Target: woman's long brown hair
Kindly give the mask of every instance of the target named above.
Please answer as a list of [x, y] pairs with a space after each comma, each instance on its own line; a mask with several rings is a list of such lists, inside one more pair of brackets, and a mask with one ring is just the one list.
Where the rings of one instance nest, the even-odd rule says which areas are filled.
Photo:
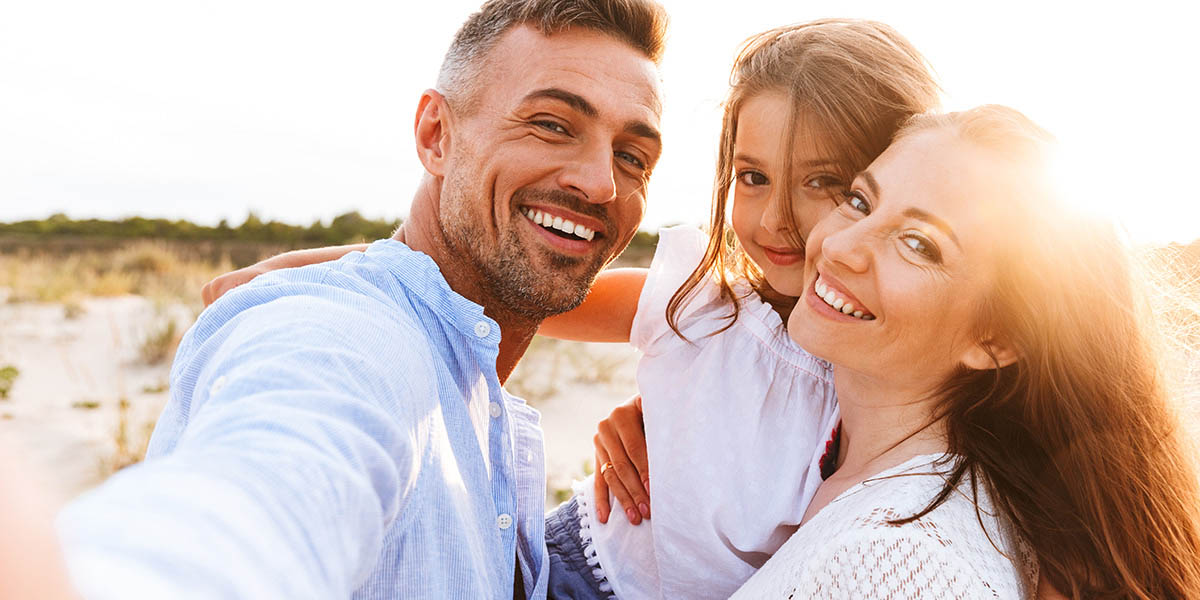
[[[886, 24], [852, 19], [826, 19], [772, 29], [747, 39], [734, 62], [723, 118], [707, 249], [700, 264], [668, 302], [667, 323], [679, 336], [678, 312], [703, 280], [714, 276], [722, 297], [732, 306], [728, 322], [720, 331], [733, 324], [739, 314], [739, 300], [728, 277], [745, 278], [760, 295], [767, 289], [761, 273], [738, 246], [725, 218], [729, 193], [734, 180], [733, 159], [739, 112], [746, 100], [765, 92], [781, 92], [792, 100], [788, 122], [779, 124], [784, 139], [796, 139], [800, 135], [808, 136], [839, 165], [843, 181], [847, 182], [886, 148], [899, 126], [910, 116], [937, 108], [939, 89], [925, 60], [907, 40]], [[792, 156], [787, 154], [781, 179], [784, 207], [791, 207]], [[785, 210], [780, 217], [793, 233], [792, 243], [803, 249], [792, 210]]]
[[[982, 371], [962, 370], [940, 390], [950, 452], [960, 458], [941, 494], [920, 513], [900, 522], [917, 519], [943, 502], [965, 476], [986, 483], [997, 506], [1035, 550], [1043, 577], [1071, 598], [1200, 598], [1200, 501], [1194, 451], [1172, 399], [1150, 303], [1143, 295], [1129, 251], [1111, 225], [1079, 214], [1064, 205], [1046, 169], [1049, 136], [1018, 112], [1003, 107], [987, 106], [962, 113], [917, 117], [899, 135], [937, 127], [952, 128], [960, 137], [986, 149], [1013, 170], [1014, 191], [1004, 219], [993, 226], [1002, 228], [994, 290], [980, 311], [977, 335], [1016, 351], [1017, 361], [1006, 367]], [[1160, 309], [1163, 298], [1154, 298], [1153, 309]]]

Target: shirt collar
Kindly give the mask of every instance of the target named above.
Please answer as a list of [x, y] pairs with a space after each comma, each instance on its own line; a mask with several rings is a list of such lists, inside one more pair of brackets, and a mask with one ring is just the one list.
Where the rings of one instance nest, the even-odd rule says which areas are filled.
[[366, 250], [367, 255], [383, 264], [402, 286], [422, 299], [442, 320], [448, 323], [462, 335], [494, 347], [498, 346], [501, 335], [499, 324], [485, 314], [482, 306], [467, 299], [450, 288], [436, 263], [426, 254], [412, 249], [402, 242], [390, 239], [374, 241]]

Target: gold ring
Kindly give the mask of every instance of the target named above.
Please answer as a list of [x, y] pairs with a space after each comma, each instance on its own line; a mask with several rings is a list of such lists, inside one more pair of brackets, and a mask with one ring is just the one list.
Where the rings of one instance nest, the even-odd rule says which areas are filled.
[[607, 470], [612, 469], [614, 465], [611, 461], [602, 464], [600, 468], [600, 474], [603, 476]]

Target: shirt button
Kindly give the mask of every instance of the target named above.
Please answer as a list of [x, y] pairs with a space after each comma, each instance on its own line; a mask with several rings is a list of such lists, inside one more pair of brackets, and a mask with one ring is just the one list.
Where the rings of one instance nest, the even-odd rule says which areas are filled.
[[478, 338], [484, 338], [488, 336], [491, 331], [491, 325], [484, 321], [480, 321], [475, 324], [474, 328], [474, 332]]
[[513, 518], [508, 514], [500, 514], [497, 519], [497, 523], [498, 527], [502, 530], [507, 530], [512, 526], [513, 522]]
[[501, 415], [501, 409], [500, 405], [496, 402], [489, 402], [489, 412], [492, 418], [499, 418]]
[[214, 395], [218, 393], [226, 384], [227, 380], [226, 376], [223, 375], [218, 377], [210, 387], [210, 395]]

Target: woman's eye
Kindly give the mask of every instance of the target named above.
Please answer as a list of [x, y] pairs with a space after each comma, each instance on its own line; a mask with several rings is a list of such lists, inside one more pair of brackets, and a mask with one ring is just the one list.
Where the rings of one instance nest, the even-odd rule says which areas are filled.
[[738, 174], [738, 180], [742, 183], [752, 186], [758, 186], [767, 185], [769, 181], [766, 176], [759, 172], [755, 171], [745, 171]]
[[922, 256], [932, 261], [936, 262], [940, 262], [940, 253], [935, 245], [931, 242], [918, 236], [912, 235], [908, 235], [902, 239], [903, 243]]
[[858, 192], [853, 191], [848, 191], [843, 193], [844, 200], [844, 204], [849, 206], [852, 209], [859, 212], [865, 216], [871, 214], [871, 209], [865, 198]]

